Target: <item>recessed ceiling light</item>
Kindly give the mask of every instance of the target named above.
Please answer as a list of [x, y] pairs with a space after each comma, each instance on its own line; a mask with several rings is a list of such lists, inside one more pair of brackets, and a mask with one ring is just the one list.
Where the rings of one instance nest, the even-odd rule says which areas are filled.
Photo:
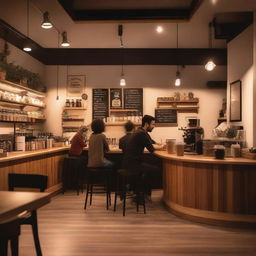
[[161, 26], [157, 26], [156, 30], [158, 33], [162, 33], [163, 31], [163, 27]]

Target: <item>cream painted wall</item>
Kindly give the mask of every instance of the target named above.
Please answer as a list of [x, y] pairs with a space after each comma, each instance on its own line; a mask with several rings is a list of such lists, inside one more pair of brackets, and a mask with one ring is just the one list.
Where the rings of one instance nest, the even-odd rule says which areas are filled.
[[230, 103], [230, 94], [229, 92], [230, 88], [229, 84], [234, 81], [238, 80], [242, 80], [242, 121], [240, 122], [230, 123], [236, 125], [243, 125], [246, 132], [246, 140], [249, 147], [256, 145], [254, 137], [256, 133], [255, 126], [255, 112], [253, 111], [254, 105], [254, 91], [256, 85], [254, 81], [255, 71], [255, 67], [253, 49], [253, 44], [255, 43], [253, 37], [253, 24], [244, 31], [229, 43], [228, 44], [228, 88], [227, 92], [228, 106], [228, 110]]
[[[201, 119], [201, 125], [205, 130], [206, 137], [211, 137], [211, 130], [216, 126], [219, 111], [222, 106], [222, 100], [226, 95], [226, 89], [207, 89], [206, 82], [210, 80], [226, 80], [226, 67], [221, 66], [216, 68], [213, 72], [206, 72], [203, 66], [187, 66], [181, 71], [182, 81], [182, 85], [180, 89], [175, 88], [173, 84], [175, 79], [176, 67], [172, 66], [125, 66], [125, 74], [127, 87], [144, 87], [144, 114], [149, 114], [154, 115], [154, 110], [156, 106], [156, 101], [157, 97], [166, 96], [173, 96], [175, 91], [186, 92], [192, 91], [196, 97], [200, 99], [200, 108], [198, 114], [192, 113], [186, 113], [178, 114], [178, 120], [179, 126], [185, 126], [186, 122], [185, 118], [188, 116], [196, 116]], [[66, 80], [67, 74], [72, 75], [86, 75], [86, 92], [89, 96], [86, 102], [87, 108], [85, 112], [85, 123], [90, 124], [92, 117], [92, 88], [119, 88], [120, 66], [71, 66], [67, 68], [66, 66], [60, 66], [59, 71], [59, 101], [56, 100], [57, 92], [56, 93], [57, 70], [56, 66], [46, 66], [46, 83], [48, 87], [47, 98], [47, 106], [46, 111], [47, 121], [45, 125], [45, 130], [61, 135], [62, 131], [61, 122], [62, 109], [65, 104], [66, 96]], [[178, 127], [156, 127], [152, 133], [152, 137], [159, 141], [168, 138], [175, 138], [182, 141], [182, 132], [178, 130]], [[107, 127], [106, 132], [107, 137], [114, 137], [118, 138], [124, 134], [122, 127]]]

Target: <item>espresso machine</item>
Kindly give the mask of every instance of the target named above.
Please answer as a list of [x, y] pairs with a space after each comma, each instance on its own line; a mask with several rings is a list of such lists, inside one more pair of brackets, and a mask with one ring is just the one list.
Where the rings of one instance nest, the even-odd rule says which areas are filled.
[[184, 151], [196, 154], [202, 154], [202, 142], [204, 131], [202, 127], [200, 127], [200, 119], [193, 118], [189, 118], [188, 121], [188, 125], [189, 126], [180, 128], [178, 129], [183, 131], [183, 139], [185, 144], [184, 147]]

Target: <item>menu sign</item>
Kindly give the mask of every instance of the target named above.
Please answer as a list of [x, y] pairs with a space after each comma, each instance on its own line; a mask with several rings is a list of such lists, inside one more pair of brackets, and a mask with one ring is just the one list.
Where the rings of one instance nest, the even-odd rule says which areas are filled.
[[108, 97], [109, 97], [108, 93], [108, 89], [93, 89], [93, 97], [92, 106], [93, 116], [93, 120], [99, 118], [104, 118], [108, 116]]
[[124, 109], [135, 109], [141, 112], [141, 115], [143, 115], [143, 89], [141, 88], [127, 88], [125, 89], [124, 90]]
[[120, 88], [110, 88], [110, 107], [111, 109], [122, 108], [122, 89]]
[[177, 126], [177, 110], [170, 109], [164, 108], [162, 109], [155, 109], [155, 114], [156, 122], [157, 126]]

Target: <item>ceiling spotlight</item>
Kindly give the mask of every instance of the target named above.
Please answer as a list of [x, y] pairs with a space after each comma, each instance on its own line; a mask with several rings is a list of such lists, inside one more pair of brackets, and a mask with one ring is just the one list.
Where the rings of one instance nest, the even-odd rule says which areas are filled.
[[27, 40], [24, 44], [23, 49], [24, 51], [28, 52], [32, 51], [32, 48], [29, 42]]
[[161, 26], [157, 26], [156, 30], [158, 33], [162, 33], [163, 31], [163, 27]]
[[62, 35], [62, 41], [61, 46], [66, 47], [70, 46], [70, 44], [67, 39], [67, 32], [63, 32]]
[[211, 60], [210, 60], [206, 63], [205, 68], [207, 71], [212, 71], [216, 66], [216, 64]]
[[177, 70], [176, 75], [175, 86], [177, 86], [177, 87], [181, 85], [180, 72], [178, 71]]
[[48, 12], [44, 12], [43, 17], [43, 21], [41, 25], [41, 27], [45, 29], [49, 29], [53, 27], [52, 23], [51, 23], [49, 18], [49, 14]]

